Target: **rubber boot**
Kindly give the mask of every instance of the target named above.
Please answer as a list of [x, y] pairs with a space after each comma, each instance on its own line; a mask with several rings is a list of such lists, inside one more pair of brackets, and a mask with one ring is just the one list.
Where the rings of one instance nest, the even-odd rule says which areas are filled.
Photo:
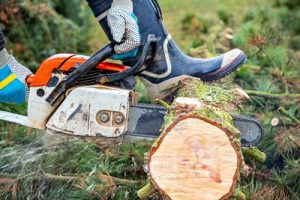
[[[199, 78], [204, 81], [212, 81], [220, 79], [234, 71], [246, 61], [246, 56], [240, 49], [235, 49], [217, 57], [208, 59], [201, 59], [191, 58], [182, 52], [164, 26], [162, 22], [162, 17], [161, 10], [156, 0], [133, 0], [134, 12], [137, 17], [143, 44], [149, 34], [154, 34], [158, 40], [157, 51], [154, 61], [143, 68], [144, 69], [138, 76], [140, 77], [147, 89], [151, 100], [162, 99], [169, 95], [177, 89], [179, 81], [186, 78], [191, 77]], [[112, 39], [106, 18], [106, 12], [110, 7], [110, 3], [113, 1], [91, 1], [89, 3], [101, 25], [110, 40]], [[132, 64], [136, 61], [133, 59], [131, 60], [122, 60], [126, 64]]]

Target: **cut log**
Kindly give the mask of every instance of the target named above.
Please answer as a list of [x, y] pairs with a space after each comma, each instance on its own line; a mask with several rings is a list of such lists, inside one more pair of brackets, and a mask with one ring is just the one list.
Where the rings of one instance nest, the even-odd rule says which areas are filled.
[[[168, 199], [177, 200], [213, 200], [235, 198], [243, 199], [246, 195], [240, 190], [238, 181], [243, 161], [243, 157], [240, 144], [240, 132], [234, 127], [231, 113], [237, 113], [241, 108], [241, 104], [249, 99], [248, 95], [240, 89], [226, 81], [209, 84], [204, 83], [197, 79], [187, 79], [182, 81], [177, 97], [171, 105], [165, 103], [168, 110], [162, 129], [161, 135], [151, 149], [147, 157], [145, 169], [151, 182], [139, 191], [138, 196], [143, 199], [147, 199], [157, 191]], [[255, 159], [259, 158], [265, 158], [264, 154], [259, 154], [253, 149], [242, 149], [250, 152], [247, 155], [260, 155], [251, 158]]]
[[205, 119], [199, 117], [195, 115], [187, 115], [176, 120], [164, 133], [150, 153], [150, 157], [148, 163], [151, 180], [155, 187], [167, 197], [173, 200], [203, 200], [227, 199], [231, 195], [235, 188], [241, 166], [242, 160], [238, 145], [234, 141], [231, 133], [223, 129], [218, 125]]

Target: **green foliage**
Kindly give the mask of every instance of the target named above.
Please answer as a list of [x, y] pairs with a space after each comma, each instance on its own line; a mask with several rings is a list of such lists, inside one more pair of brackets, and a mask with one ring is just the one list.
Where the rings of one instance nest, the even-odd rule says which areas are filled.
[[73, 22], [80, 26], [84, 26], [82, 27], [87, 30], [91, 29], [86, 25], [89, 25], [88, 19], [89, 12], [87, 12], [87, 9], [90, 9], [85, 5], [87, 4], [83, 4], [83, 1], [79, 0], [71, 0], [73, 1], [65, 0], [54, 0], [50, 1], [50, 3], [53, 7], [55, 11], [66, 18], [70, 19]]
[[298, 36], [293, 37], [290, 42], [290, 46], [295, 50], [299, 51], [300, 49], [300, 35], [296, 35]]
[[188, 32], [192, 34], [203, 33], [208, 33], [210, 27], [212, 23], [211, 19], [199, 16], [195, 14], [187, 14], [182, 20], [182, 28], [183, 30]]
[[298, 0], [276, 0], [276, 4], [274, 5], [279, 6], [285, 6], [289, 8], [290, 9], [298, 9], [300, 6], [300, 1]]
[[218, 7], [218, 16], [226, 25], [231, 26], [233, 23], [233, 16], [231, 12], [229, 7], [222, 4]]
[[[57, 1], [45, 1], [41, 3], [40, 1], [27, 1], [6, 1], [0, 4], [1, 10], [3, 10], [1, 24], [4, 29], [5, 35], [9, 41], [7, 42], [9, 51], [13, 52], [16, 57], [22, 61], [33, 70], [38, 67], [41, 62], [47, 57], [56, 53], [67, 52], [90, 53], [90, 47], [88, 42], [90, 22], [88, 16], [87, 8], [84, 9], [79, 1], [73, 1], [70, 3], [65, 2], [61, 4]], [[73, 9], [69, 9], [71, 5]], [[74, 20], [69, 19], [74, 18]]]

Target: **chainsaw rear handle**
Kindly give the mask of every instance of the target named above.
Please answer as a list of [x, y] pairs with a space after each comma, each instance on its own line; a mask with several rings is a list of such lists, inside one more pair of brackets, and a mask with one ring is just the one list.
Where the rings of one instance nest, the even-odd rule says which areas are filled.
[[111, 57], [115, 52], [114, 51], [114, 43], [111, 43], [102, 49], [92, 56], [85, 62], [76, 68], [71, 74], [67, 76], [61, 81], [47, 98], [46, 101], [52, 105], [52, 106], [56, 104], [59, 99], [64, 95], [66, 91], [74, 85], [78, 79], [85, 75], [91, 70], [97, 66], [100, 63]]
[[135, 75], [141, 71], [142, 67], [146, 65], [146, 63], [153, 61], [154, 57], [155, 57], [156, 51], [157, 41], [155, 35], [151, 34], [147, 37], [146, 43], [144, 44], [142, 52], [138, 60], [134, 66], [127, 70], [122, 72], [107, 74], [99, 74], [96, 81], [101, 84], [114, 82], [119, 81], [130, 76], [131, 76]]

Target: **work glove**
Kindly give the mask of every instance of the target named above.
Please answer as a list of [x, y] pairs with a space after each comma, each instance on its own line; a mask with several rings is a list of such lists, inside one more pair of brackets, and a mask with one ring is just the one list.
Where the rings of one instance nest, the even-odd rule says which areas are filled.
[[28, 98], [29, 90], [26, 83], [26, 78], [31, 74], [31, 71], [22, 65], [11, 55], [6, 51], [5, 47], [5, 43], [3, 34], [0, 30], [0, 102], [14, 103], [21, 104], [25, 102]]
[[114, 48], [116, 54], [111, 57], [114, 59], [121, 60], [127, 58], [132, 58], [136, 56], [141, 42], [141, 38], [139, 30], [137, 18], [133, 12], [133, 4], [131, 0], [113, 0], [113, 2], [107, 16], [108, 24], [110, 28], [113, 39], [117, 44]]

